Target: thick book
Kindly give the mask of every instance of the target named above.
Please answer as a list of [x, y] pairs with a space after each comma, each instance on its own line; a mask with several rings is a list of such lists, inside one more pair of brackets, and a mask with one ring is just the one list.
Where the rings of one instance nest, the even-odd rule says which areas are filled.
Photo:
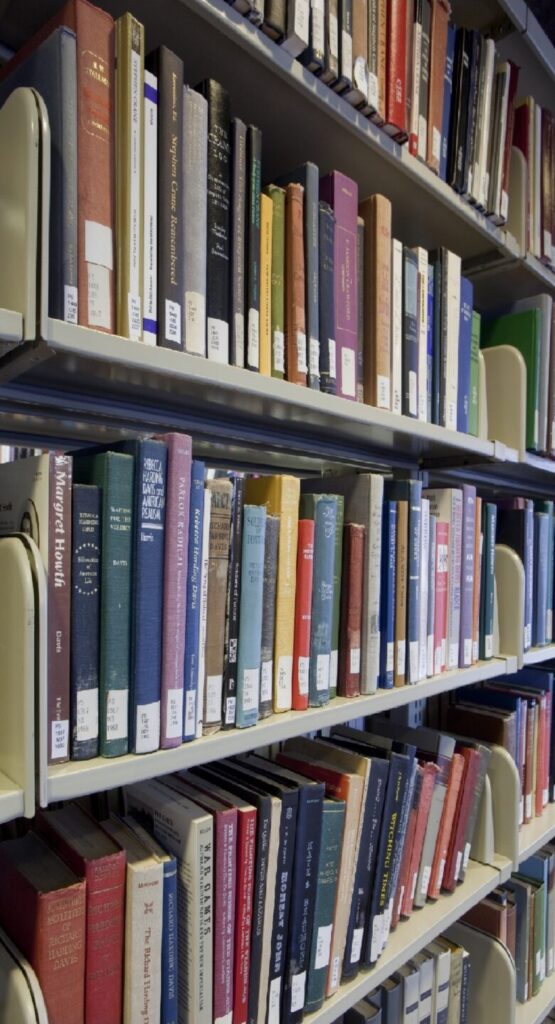
[[208, 197], [207, 212], [207, 288], [206, 305], [207, 327], [207, 356], [215, 362], [229, 363], [230, 277], [229, 272], [231, 243], [230, 238], [231, 215], [230, 210], [231, 187], [230, 156], [230, 135], [231, 131], [229, 94], [220, 84], [212, 79], [207, 79], [195, 87], [208, 101], [208, 141], [207, 164]]
[[267, 192], [272, 201], [272, 239], [271, 262], [271, 294], [270, 298], [271, 316], [271, 370], [272, 376], [283, 379], [285, 372], [285, 217], [285, 190], [276, 185], [268, 185]]
[[294, 710], [305, 710], [308, 706], [310, 650], [314, 548], [315, 520], [300, 517], [298, 525], [297, 567], [295, 608], [295, 621], [293, 659], [292, 706]]
[[272, 200], [264, 193], [260, 195], [260, 306], [259, 329], [259, 372], [264, 375], [270, 377], [272, 368], [271, 294], [271, 273], [273, 206]]
[[344, 495], [336, 495], [336, 518], [334, 556], [332, 624], [331, 631], [330, 676], [330, 699], [334, 699], [337, 695], [339, 646], [340, 615], [343, 545], [344, 521]]
[[[405, 676], [408, 683], [415, 683], [419, 678], [419, 661], [420, 590], [421, 554], [421, 521], [422, 491], [421, 482], [410, 480], [400, 480], [396, 481], [386, 481], [384, 491], [386, 499], [408, 503], [407, 548], [407, 562], [406, 585], [407, 591], [406, 612]], [[399, 657], [399, 671], [401, 666]]]
[[404, 884], [404, 891], [401, 891], [399, 912], [402, 917], [409, 917], [412, 912], [421, 862], [424, 852], [427, 831], [439, 768], [431, 762], [424, 761], [421, 766], [422, 770], [422, 779], [418, 804], [411, 851]]
[[521, 312], [503, 315], [495, 319], [482, 318], [481, 347], [486, 348], [509, 344], [518, 349], [526, 364], [526, 448], [533, 451], [537, 450], [539, 443], [539, 403], [540, 381], [540, 355], [541, 335], [539, 313], [535, 308]]
[[144, 343], [153, 346], [157, 345], [157, 273], [158, 239], [157, 214], [158, 208], [158, 79], [153, 73], [144, 69], [144, 176], [143, 199], [144, 203], [143, 218], [143, 308], [142, 339]]
[[338, 0], [325, 0], [324, 7], [324, 20], [325, 42], [324, 65], [320, 75], [321, 80], [327, 84], [333, 85], [339, 76], [339, 33]]
[[[85, 994], [86, 884], [49, 847], [35, 832], [29, 831], [27, 835], [0, 843], [0, 862], [2, 873], [2, 885], [0, 889], [0, 924], [32, 966], [41, 988], [49, 1019], [57, 1024], [84, 1024]], [[66, 949], [65, 956], [52, 956], [52, 949]]]
[[163, 45], [146, 57], [146, 69], [156, 76], [158, 81], [158, 194], [157, 225], [158, 236], [157, 275], [158, 345], [178, 350], [183, 348], [183, 327], [184, 258], [183, 181], [183, 61]]
[[199, 645], [201, 582], [201, 567], [204, 513], [204, 478], [205, 466], [201, 460], [193, 460], [191, 467], [191, 477], [188, 536], [187, 541], [187, 566], [183, 688], [183, 741], [195, 739], [196, 732], [199, 677]]
[[408, 5], [406, 0], [391, 0], [388, 4], [387, 23], [387, 67], [385, 106], [384, 114], [385, 118], [384, 131], [401, 141], [405, 141], [408, 135], [406, 94], [407, 86], [407, 11]]
[[353, 107], [364, 108], [368, 101], [368, 50], [369, 34], [368, 27], [369, 7], [368, 0], [352, 0], [352, 62], [351, 85], [342, 95]]
[[314, 548], [309, 675], [309, 706], [319, 706], [328, 702], [330, 694], [330, 672], [333, 612], [334, 563], [335, 557], [338, 498], [333, 495], [303, 493], [300, 506], [300, 517], [314, 519]]
[[283, 38], [281, 42], [283, 49], [293, 57], [297, 57], [309, 46], [309, 0], [287, 0], [286, 26]]
[[428, 124], [429, 77], [430, 61], [431, 27], [431, 14], [432, 0], [421, 0], [421, 48], [420, 71], [420, 81], [418, 97], [418, 134], [417, 157], [425, 162], [427, 156]]
[[259, 718], [265, 718], [272, 714], [273, 706], [273, 662], [278, 555], [279, 535], [280, 522], [278, 516], [267, 516], [266, 521], [264, 552], [263, 585], [261, 641], [260, 672], [260, 691]]
[[77, 46], [75, 32], [62, 25], [54, 30], [14, 68], [0, 76], [0, 106], [16, 88], [31, 87], [40, 93], [48, 112], [51, 145], [50, 186], [49, 284], [48, 309], [50, 317], [74, 323], [78, 323], [78, 163], [77, 148], [78, 132], [77, 109]]
[[144, 137], [144, 26], [128, 12], [115, 21], [115, 167], [116, 177], [115, 200], [115, 229], [116, 334], [139, 341], [142, 335], [143, 241]]
[[320, 199], [328, 203], [335, 213], [334, 254], [335, 326], [337, 395], [355, 400], [358, 360], [358, 342], [357, 315], [358, 311], [356, 261], [357, 241], [358, 187], [354, 181], [336, 170], [320, 180]]
[[338, 675], [337, 691], [340, 696], [359, 696], [360, 690], [362, 619], [364, 550], [366, 538], [365, 526], [347, 522], [344, 527], [343, 554], [343, 566], [341, 580], [341, 614], [340, 621]]
[[231, 233], [232, 241], [230, 253], [230, 347], [229, 360], [231, 365], [245, 367], [245, 267], [247, 175], [247, 129], [245, 124], [240, 118], [234, 117], [231, 122]]
[[[446, 658], [446, 668], [451, 669], [459, 667], [461, 616], [461, 573], [463, 521], [463, 492], [455, 487], [436, 490], [427, 490], [423, 493], [430, 499], [430, 510], [441, 521], [449, 523], [448, 574], [447, 629]], [[472, 531], [472, 562], [473, 560], [473, 543], [474, 535]], [[469, 585], [468, 594], [472, 595], [472, 589]], [[470, 625], [473, 618], [470, 613]]]
[[100, 612], [101, 496], [100, 489], [95, 486], [74, 484], [72, 491], [71, 641], [71, 692], [70, 696], [71, 714], [71, 758], [77, 760], [93, 757], [98, 754], [99, 740], [98, 720], [99, 702], [99, 626]]
[[264, 563], [266, 520], [266, 507], [244, 504], [243, 516], [241, 583], [238, 654], [237, 661], [237, 695], [236, 726], [245, 727], [255, 724], [259, 716], [260, 686], [261, 643], [264, 585]]
[[459, 27], [456, 31], [453, 72], [451, 113], [446, 171], [446, 181], [459, 193], [463, 191], [464, 153], [469, 111], [470, 64], [471, 56], [472, 33], [467, 29]]
[[124, 937], [126, 857], [124, 852], [87, 813], [76, 804], [70, 803], [59, 809], [39, 812], [36, 819], [37, 830], [50, 847], [78, 877], [83, 878], [86, 884], [85, 996], [85, 1018], [93, 1024], [120, 1024], [122, 1012], [122, 990], [124, 963]]
[[310, 946], [310, 956], [307, 977], [304, 1009], [308, 1014], [322, 1007], [325, 997], [326, 980], [330, 956], [341, 849], [345, 818], [345, 801], [326, 797], [323, 802], [322, 829], [317, 881], [316, 898], [314, 909], [314, 922]]
[[231, 509], [233, 486], [229, 479], [216, 479], [207, 481], [206, 489], [211, 495], [210, 531], [209, 539], [207, 607], [209, 611], [207, 618], [206, 633], [203, 721], [203, 733], [218, 731], [222, 722], [223, 665], [226, 603], [231, 523]]
[[434, 638], [434, 674], [438, 675], [446, 669], [447, 661], [447, 638], [449, 559], [449, 523], [438, 518], [436, 529], [435, 591]]
[[320, 388], [324, 393], [336, 394], [336, 364], [334, 254], [335, 215], [328, 203], [319, 202], [319, 316], [320, 338]]
[[552, 297], [544, 292], [537, 295], [512, 302], [507, 311], [511, 313], [517, 313], [535, 310], [537, 315], [537, 328], [539, 332], [539, 372], [538, 395], [538, 449], [542, 452], [550, 451], [551, 445], [552, 423], [553, 419], [549, 403], [549, 385], [551, 357], [551, 343], [553, 308]]
[[246, 333], [245, 367], [256, 371], [260, 369], [260, 204], [262, 137], [260, 129], [250, 124], [247, 129], [246, 172], [246, 237], [245, 256], [246, 264], [245, 299]]
[[385, 409], [391, 409], [391, 230], [392, 210], [390, 201], [382, 195], [373, 195], [359, 204], [359, 213], [364, 221], [364, 268], [364, 333], [365, 341], [364, 362], [364, 398], [366, 403]]
[[461, 547], [460, 588], [460, 626], [459, 649], [459, 668], [469, 667], [472, 663], [473, 657], [473, 605], [474, 601], [475, 547], [476, 489], [473, 485], [463, 484], [462, 489], [462, 516]]
[[442, 180], [446, 180], [447, 170], [447, 162], [451, 122], [451, 115], [453, 92], [453, 80], [456, 27], [448, 22], [447, 29], [446, 46], [444, 72], [442, 116], [441, 127], [441, 146], [439, 168], [439, 176]]
[[[352, 80], [352, 0], [337, 0], [337, 36], [335, 42], [335, 47], [337, 54], [337, 79], [331, 85], [335, 92], [342, 93], [350, 87]], [[330, 35], [336, 26], [332, 24], [330, 28]]]
[[386, 688], [394, 687], [395, 608], [395, 591], [397, 508], [396, 502], [387, 500], [383, 506], [382, 541], [382, 572], [380, 606], [380, 633], [381, 641], [379, 686]]
[[310, 4], [309, 45], [299, 57], [302, 64], [315, 74], [319, 74], [323, 70], [325, 57], [325, 12], [324, 5], [318, 5]]
[[285, 195], [285, 374], [288, 381], [306, 386], [308, 373], [307, 354], [305, 294], [305, 268], [303, 218], [304, 188], [297, 183], [292, 183], [286, 186]]
[[445, 100], [444, 89], [444, 77], [446, 70], [449, 25], [450, 5], [446, 0], [432, 0], [431, 15], [430, 44], [429, 89], [427, 119], [428, 123], [426, 161], [433, 171], [439, 175], [441, 156], [443, 113]]
[[244, 490], [245, 484], [243, 476], [236, 475], [233, 481], [233, 489], [231, 513], [231, 524], [226, 602], [226, 616], [224, 642], [224, 665], [222, 707], [222, 729], [234, 728], [236, 713], [237, 681], [237, 655], [238, 651], [241, 577]]
[[419, 367], [418, 352], [418, 262], [416, 254], [407, 247], [403, 247], [403, 344], [402, 359], [403, 389], [402, 412], [414, 418], [418, 418], [418, 371]]
[[184, 230], [184, 246], [182, 338], [184, 352], [206, 357], [207, 224], [208, 181], [207, 176], [208, 132], [208, 101], [198, 92], [185, 85], [183, 89], [183, 156], [182, 213]]

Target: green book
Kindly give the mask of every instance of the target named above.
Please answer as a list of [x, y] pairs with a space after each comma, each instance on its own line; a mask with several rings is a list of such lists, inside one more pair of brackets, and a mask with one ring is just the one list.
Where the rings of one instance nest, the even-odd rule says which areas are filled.
[[535, 451], [538, 447], [539, 437], [539, 394], [541, 317], [537, 308], [516, 313], [504, 315], [492, 320], [484, 320], [482, 324], [481, 347], [486, 348], [503, 345], [509, 345], [520, 351], [525, 361], [527, 373], [526, 406], [526, 449]]
[[337, 510], [334, 559], [332, 631], [330, 666], [330, 699], [334, 699], [337, 695], [338, 656], [340, 618], [341, 585], [342, 567], [343, 539], [344, 513], [344, 495], [337, 495]]
[[133, 530], [134, 459], [131, 455], [107, 451], [92, 455], [82, 454], [74, 456], [74, 482], [98, 485], [102, 491], [101, 529], [102, 535], [101, 574], [99, 699], [99, 746], [101, 756], [118, 756], [128, 752], [128, 708], [131, 653], [131, 609]]
[[313, 1012], [323, 1006], [330, 955], [339, 865], [342, 845], [345, 814], [345, 801], [324, 798], [322, 828], [316, 899], [315, 903], [309, 968], [306, 988], [305, 1013]]
[[275, 185], [269, 185], [265, 190], [267, 195], [271, 198], [273, 206], [272, 229], [271, 298], [271, 375], [283, 380], [285, 367], [284, 361], [285, 297], [284, 267], [285, 263], [285, 189]]
[[484, 501], [482, 511], [483, 545], [481, 567], [481, 584], [479, 626], [479, 660], [490, 660], [493, 654], [494, 608], [495, 560], [495, 552], [497, 517], [497, 505]]
[[478, 436], [478, 405], [479, 383], [479, 355], [481, 323], [481, 317], [479, 313], [474, 310], [472, 316], [471, 339], [470, 370], [470, 394], [469, 417], [469, 435]]

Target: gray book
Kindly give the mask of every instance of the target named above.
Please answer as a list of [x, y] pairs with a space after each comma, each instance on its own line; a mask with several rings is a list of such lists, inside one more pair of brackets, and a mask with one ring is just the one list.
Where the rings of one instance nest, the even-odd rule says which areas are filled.
[[183, 199], [183, 217], [185, 238], [183, 324], [183, 347], [185, 352], [206, 357], [206, 291], [207, 245], [207, 144], [208, 102], [202, 95], [188, 86], [184, 86], [183, 102], [184, 176]]
[[245, 241], [246, 219], [246, 124], [238, 118], [233, 118], [231, 127], [232, 147], [231, 214], [230, 291], [231, 308], [230, 313], [230, 334], [231, 338], [230, 363], [244, 368], [245, 362]]
[[419, 1024], [419, 998], [420, 978], [418, 969], [410, 964], [406, 964], [402, 966], [394, 977], [400, 977], [403, 990], [403, 1015], [398, 1024]]
[[36, 89], [43, 98], [48, 112], [51, 136], [51, 197], [49, 259], [50, 267], [49, 290], [49, 313], [52, 317], [78, 323], [78, 238], [77, 147], [77, 95], [76, 40], [75, 33], [63, 26], [53, 31], [0, 85], [0, 107], [17, 87], [30, 87]]

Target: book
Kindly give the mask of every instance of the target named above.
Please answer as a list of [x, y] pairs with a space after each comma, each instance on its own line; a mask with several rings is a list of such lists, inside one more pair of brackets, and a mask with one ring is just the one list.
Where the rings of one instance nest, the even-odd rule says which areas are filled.
[[204, 463], [199, 460], [193, 460], [191, 466], [191, 477], [188, 538], [187, 543], [186, 609], [185, 616], [183, 720], [183, 741], [195, 739], [196, 731], [200, 660], [199, 643], [201, 600], [202, 547], [204, 512]]
[[263, 590], [261, 642], [260, 685], [259, 717], [264, 718], [271, 715], [273, 707], [273, 659], [277, 576], [279, 531], [279, 517], [267, 515], [264, 550]]
[[116, 176], [115, 199], [115, 219], [116, 261], [115, 272], [116, 294], [116, 334], [139, 341], [142, 335], [143, 244], [144, 134], [144, 26], [129, 13], [125, 13], [115, 21], [115, 166]]
[[164, 45], [145, 57], [146, 70], [156, 76], [158, 84], [157, 124], [158, 134], [157, 283], [157, 345], [181, 351], [183, 345], [182, 333], [184, 282], [184, 232], [182, 191], [183, 187], [183, 61]]
[[368, 54], [369, 28], [368, 24], [369, 8], [367, 0], [353, 0], [352, 5], [352, 61], [351, 84], [342, 95], [352, 106], [359, 108], [366, 105], [368, 100]]
[[471, 364], [473, 285], [466, 277], [461, 277], [460, 288], [461, 292], [457, 386], [458, 393], [457, 404], [457, 430], [469, 434], [470, 418], [471, 386]]
[[246, 159], [247, 133], [246, 124], [239, 118], [235, 117], [231, 119], [231, 231], [232, 243], [230, 253], [230, 364], [245, 367], [245, 278], [246, 212], [247, 167]]
[[364, 553], [366, 528], [360, 524], [346, 523], [344, 527], [343, 554], [343, 567], [341, 579], [341, 613], [339, 637], [339, 654], [337, 691], [340, 696], [356, 696], [360, 694], [361, 649], [362, 633], [363, 581]]
[[429, 532], [428, 588], [427, 632], [426, 639], [426, 676], [431, 678], [434, 674], [434, 637], [435, 615], [435, 587], [436, 571], [435, 566], [437, 542], [437, 526], [438, 520], [435, 515], [430, 514], [429, 521], [430, 525]]
[[325, 0], [324, 15], [325, 48], [324, 59], [324, 67], [320, 74], [321, 80], [327, 84], [335, 83], [339, 76], [339, 32], [338, 27], [339, 21], [338, 0]]
[[[425, 496], [429, 498], [431, 510], [440, 520], [449, 523], [448, 576], [446, 667], [449, 669], [458, 667], [460, 651], [462, 539], [463, 523], [463, 492], [455, 488], [446, 488], [436, 491], [430, 490], [425, 491]], [[473, 560], [473, 543], [474, 533], [472, 530], [472, 562]]]
[[430, 817], [432, 809], [432, 803], [437, 803], [437, 797], [434, 802], [435, 789], [439, 770], [434, 762], [424, 761], [421, 766], [422, 772], [422, 777], [419, 802], [416, 811], [416, 819], [414, 829], [412, 847], [407, 867], [404, 891], [400, 892], [400, 915], [407, 918], [412, 912], [422, 858], [428, 855], [426, 848], [426, 842]]
[[206, 324], [207, 252], [207, 208], [209, 191], [208, 178], [208, 107], [207, 98], [185, 84], [183, 90], [183, 157], [182, 214], [185, 227], [184, 244], [182, 341], [184, 351], [194, 355], [207, 356]]
[[447, 170], [447, 162], [450, 132], [451, 114], [453, 91], [453, 79], [456, 29], [453, 24], [447, 23], [446, 50], [444, 72], [443, 100], [441, 130], [441, 145], [439, 169], [439, 176], [442, 180], [446, 180]]
[[230, 302], [229, 272], [230, 256], [230, 203], [231, 191], [230, 168], [230, 105], [229, 94], [220, 84], [212, 79], [207, 79], [195, 87], [208, 102], [208, 140], [207, 163], [208, 196], [207, 211], [207, 258], [206, 267], [207, 283], [206, 306], [207, 328], [207, 357], [216, 362], [229, 363], [229, 324]]
[[363, 218], [359, 215], [357, 219], [357, 248], [356, 252], [357, 292], [357, 368], [356, 399], [359, 403], [364, 401], [364, 268], [365, 264], [364, 249], [365, 227]]
[[325, 51], [325, 15], [324, 8], [315, 8], [312, 6], [310, 10], [309, 45], [299, 57], [301, 63], [314, 73], [318, 73], [322, 71], [324, 65]]
[[298, 523], [297, 570], [295, 607], [295, 621], [293, 659], [292, 706], [294, 710], [305, 710], [308, 706], [311, 625], [315, 519], [301, 518]]
[[401, 415], [403, 406], [403, 341], [404, 335], [403, 296], [403, 245], [398, 239], [392, 239], [391, 270], [391, 311], [390, 315], [391, 333], [391, 409], [394, 413]]
[[227, 479], [216, 479], [207, 481], [206, 490], [211, 494], [210, 528], [208, 560], [207, 606], [210, 611], [207, 618], [206, 631], [203, 724], [203, 733], [215, 732], [220, 728], [222, 720], [223, 664], [223, 639], [225, 632], [225, 620], [231, 520], [232, 482]]
[[484, 502], [482, 507], [483, 527], [483, 549], [481, 571], [480, 632], [479, 655], [480, 659], [486, 659], [491, 658], [493, 651], [495, 559], [495, 545], [497, 525], [497, 507], [494, 503]]
[[243, 510], [243, 520], [239, 639], [237, 663], [237, 700], [236, 723], [240, 728], [255, 724], [259, 716], [260, 687], [261, 642], [264, 584], [264, 564], [266, 521], [266, 507], [246, 504]]
[[417, 3], [412, 6], [413, 19], [412, 26], [412, 46], [410, 76], [407, 82], [407, 89], [410, 99], [408, 148], [410, 153], [414, 156], [418, 155], [418, 125], [420, 105], [421, 64], [422, 60], [422, 3]]
[[276, 185], [268, 185], [267, 191], [272, 203], [272, 239], [271, 262], [271, 370], [272, 376], [283, 379], [285, 371], [285, 217], [285, 190]]
[[334, 699], [337, 695], [339, 647], [340, 613], [342, 569], [344, 522], [344, 495], [336, 495], [336, 516], [333, 577], [333, 599], [331, 637], [330, 668], [330, 699]]
[[418, 130], [417, 157], [425, 162], [427, 154], [428, 122], [429, 76], [431, 38], [431, 0], [422, 0], [421, 7], [421, 19], [422, 23], [421, 36], [420, 83], [418, 98]]
[[420, 563], [418, 604], [419, 604], [418, 639], [418, 653], [417, 680], [425, 679], [427, 675], [427, 660], [428, 648], [427, 639], [429, 592], [430, 517], [430, 504], [428, 499], [424, 497], [421, 500], [421, 519], [419, 559]]
[[295, 182], [286, 186], [285, 195], [285, 371], [287, 380], [302, 385], [306, 385], [308, 372], [307, 357], [305, 296], [305, 281], [303, 217], [304, 195], [304, 188]]
[[403, 251], [403, 283], [402, 287], [403, 347], [402, 351], [403, 383], [402, 413], [418, 419], [418, 377], [419, 363], [418, 352], [419, 348], [418, 335], [418, 263], [416, 254], [404, 246]]
[[396, 580], [395, 595], [395, 636], [394, 659], [394, 686], [404, 685], [406, 676], [406, 638], [407, 616], [407, 600], [408, 596], [407, 579], [409, 502], [404, 499], [396, 500], [397, 510], [396, 553], [395, 576]]
[[[419, 655], [420, 609], [421, 535], [422, 490], [420, 481], [406, 480], [389, 481], [385, 482], [384, 491], [386, 499], [407, 503], [407, 549], [408, 554], [406, 573], [406, 640], [404, 648], [399, 649], [399, 639], [397, 643], [397, 666], [396, 677], [400, 677], [402, 668], [401, 655], [405, 655], [404, 673], [408, 682], [412, 683], [418, 681], [420, 659]], [[398, 587], [403, 586], [403, 581], [399, 578]]]
[[379, 685], [386, 688], [393, 687], [394, 681], [394, 666], [396, 581], [395, 577], [396, 561], [396, 545], [397, 507], [395, 501], [384, 501], [383, 510], [382, 537], [382, 567], [380, 621], [380, 633], [381, 637]]
[[[71, 871], [35, 832], [29, 831], [26, 835], [0, 843], [0, 861], [2, 868], [2, 885], [0, 889], [0, 923], [34, 970], [43, 995], [49, 1019], [59, 1024], [84, 1024], [85, 990], [86, 882]], [[66, 949], [66, 955], [51, 956], [52, 947]], [[67, 922], [72, 923], [68, 934]]]
[[99, 655], [100, 577], [101, 539], [100, 526], [101, 495], [99, 487], [75, 484], [72, 489], [71, 620], [70, 670], [71, 742], [71, 759], [78, 760], [93, 757], [98, 754], [99, 739], [98, 724], [99, 692]]
[[448, 585], [449, 550], [449, 523], [438, 519], [436, 530], [436, 566], [435, 591], [434, 642], [434, 673], [439, 674], [446, 669], [447, 635]]
[[[204, 492], [202, 532], [201, 539], [200, 572], [199, 583], [200, 593], [199, 600], [198, 659], [198, 667], [196, 701], [196, 716], [195, 732], [196, 738], [200, 738], [203, 734], [205, 718], [206, 666], [209, 566], [210, 552], [212, 491], [205, 487]], [[215, 684], [216, 690], [218, 685], [218, 679], [216, 675]], [[213, 711], [217, 715], [216, 702]], [[217, 650], [216, 654], [219, 660], [220, 654]]]
[[476, 488], [472, 485], [463, 484], [462, 489], [461, 563], [460, 574], [460, 618], [459, 667], [468, 667], [472, 664], [473, 656], [473, 616], [475, 563], [476, 501]]
[[260, 366], [260, 194], [262, 136], [260, 130], [252, 125], [247, 125], [246, 175], [246, 280], [245, 284], [246, 338], [245, 366], [250, 369], [259, 371]]
[[330, 670], [333, 616], [333, 582], [336, 545], [336, 526], [338, 506], [338, 497], [331, 495], [302, 493], [300, 511], [301, 518], [312, 518], [314, 522], [314, 545], [310, 648], [308, 701], [310, 706], [318, 706], [328, 702], [330, 694]]
[[260, 218], [261, 222], [260, 235], [260, 351], [259, 366], [260, 372], [266, 376], [271, 376], [272, 358], [271, 303], [271, 273], [272, 233], [273, 207], [272, 200], [263, 193], [260, 197]]
[[429, 87], [427, 118], [428, 124], [426, 158], [427, 165], [439, 175], [441, 156], [443, 116], [445, 99], [444, 92], [444, 78], [447, 60], [450, 6], [446, 0], [440, 0], [431, 4]]
[[422, 247], [415, 247], [413, 251], [417, 259], [417, 341], [417, 408], [418, 418], [422, 421], [426, 421], [428, 413], [428, 293], [429, 286], [428, 281], [428, 252]]
[[233, 487], [231, 513], [231, 525], [226, 600], [225, 632], [223, 649], [224, 653], [224, 662], [222, 708], [222, 729], [234, 728], [236, 715], [237, 681], [237, 659], [239, 636], [239, 626], [242, 546], [244, 495], [245, 480], [238, 473], [233, 480]]
[[144, 343], [153, 346], [157, 344], [158, 325], [157, 320], [157, 304], [158, 212], [158, 83], [157, 76], [145, 68], [143, 72], [144, 80], [144, 154], [143, 199], [144, 203], [143, 216], [143, 308], [142, 339]]
[[357, 314], [358, 308], [356, 262], [357, 236], [358, 187], [354, 181], [336, 170], [320, 180], [320, 199], [328, 203], [335, 213], [334, 251], [335, 325], [337, 395], [355, 400], [358, 357], [357, 352], [358, 337], [357, 326]]
[[122, 993], [124, 966], [124, 937], [126, 856], [119, 843], [110, 838], [102, 828], [76, 804], [70, 803], [61, 808], [38, 812], [36, 820], [37, 831], [48, 845], [76, 876], [84, 879], [86, 886], [85, 981], [84, 1003], [86, 1020], [94, 1021], [106, 1020], [106, 1024], [118, 1024], [122, 1016]]
[[535, 308], [517, 313], [503, 315], [494, 320], [482, 319], [482, 328], [480, 342], [482, 349], [510, 343], [522, 354], [527, 367], [526, 390], [526, 449], [536, 451], [539, 443], [539, 395], [540, 349], [539, 315]]
[[336, 364], [334, 256], [335, 215], [329, 204], [319, 201], [319, 315], [320, 337], [320, 388], [324, 393], [336, 394]]
[[47, 575], [48, 608], [46, 625], [47, 633], [48, 683], [48, 733], [47, 746], [49, 763], [66, 761], [69, 757], [70, 719], [70, 627], [71, 575], [71, 517], [72, 457], [55, 453], [48, 453], [3, 464], [0, 468], [0, 486], [2, 497], [0, 512], [0, 530], [5, 533], [21, 532], [29, 534], [38, 546]]
[[305, 0], [287, 0], [287, 11], [285, 28], [283, 37], [280, 41], [282, 47], [293, 58], [297, 57], [309, 46], [309, 7]]
[[473, 309], [471, 323], [471, 341], [470, 364], [470, 399], [468, 423], [468, 433], [474, 436], [478, 436], [479, 396], [479, 356], [481, 325], [481, 315]]
[[406, 37], [407, 6], [405, 0], [393, 0], [388, 6], [387, 22], [386, 61], [386, 83], [384, 111], [384, 130], [400, 142], [406, 140], [408, 127], [406, 120], [407, 60], [406, 51]]
[[391, 223], [392, 213], [390, 201], [381, 195], [373, 195], [359, 204], [359, 214], [363, 217], [365, 231], [364, 236], [365, 267], [364, 288], [364, 335], [366, 342], [364, 357], [364, 398], [367, 403], [385, 409], [391, 408], [391, 254]]
[[314, 912], [314, 923], [311, 941], [309, 966], [306, 984], [306, 995], [304, 1008], [306, 1012], [314, 1012], [324, 1004], [326, 980], [330, 957], [340, 858], [345, 817], [345, 801], [325, 797], [323, 804], [322, 831], [318, 867], [318, 874]]

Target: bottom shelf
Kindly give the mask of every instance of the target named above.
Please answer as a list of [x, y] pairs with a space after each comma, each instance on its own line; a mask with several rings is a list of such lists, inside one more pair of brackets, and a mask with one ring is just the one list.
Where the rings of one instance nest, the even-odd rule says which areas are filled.
[[0, 823], [6, 822], [24, 814], [24, 794], [22, 789], [16, 786], [12, 780], [7, 777], [4, 773], [0, 772]]
[[555, 971], [545, 980], [536, 996], [525, 1003], [517, 1003], [515, 1018], [515, 1024], [542, 1024], [546, 1016], [555, 1005]]
[[449, 927], [500, 883], [507, 867], [509, 871], [511, 866], [500, 861], [496, 868], [470, 860], [464, 883], [452, 894], [442, 896], [434, 903], [429, 903], [420, 910], [415, 910], [409, 920], [401, 923], [391, 935], [385, 950], [375, 967], [340, 988], [336, 994], [326, 1001], [320, 1010], [304, 1018], [305, 1024], [331, 1024], [356, 1002], [385, 980], [425, 945]]

